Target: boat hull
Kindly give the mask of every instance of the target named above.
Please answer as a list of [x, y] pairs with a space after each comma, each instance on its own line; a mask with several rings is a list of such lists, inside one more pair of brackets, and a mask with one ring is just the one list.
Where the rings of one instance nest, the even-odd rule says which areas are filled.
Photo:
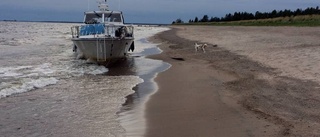
[[117, 59], [126, 58], [127, 55], [131, 45], [133, 44], [134, 39], [132, 38], [125, 38], [121, 39], [115, 38], [73, 38], [72, 40], [74, 44], [77, 48], [83, 55], [85, 59], [89, 59], [94, 60], [100, 62], [106, 61], [110, 61], [112, 59]]

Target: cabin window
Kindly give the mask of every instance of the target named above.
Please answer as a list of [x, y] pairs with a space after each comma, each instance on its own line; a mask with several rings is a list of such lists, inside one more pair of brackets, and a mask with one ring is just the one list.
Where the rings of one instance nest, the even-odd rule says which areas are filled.
[[95, 24], [103, 22], [102, 21], [102, 14], [101, 14], [95, 13], [97, 14], [87, 14], [86, 16], [85, 23], [90, 24]]
[[114, 14], [106, 14], [105, 17], [105, 22], [122, 22], [121, 19], [121, 18], [120, 14], [116, 13], [112, 13]]
[[[86, 14], [85, 23], [88, 24], [95, 24], [102, 23], [102, 13], [93, 13], [91, 14]], [[121, 14], [117, 13], [108, 13], [106, 14], [105, 15], [105, 22], [122, 22], [121, 18]]]

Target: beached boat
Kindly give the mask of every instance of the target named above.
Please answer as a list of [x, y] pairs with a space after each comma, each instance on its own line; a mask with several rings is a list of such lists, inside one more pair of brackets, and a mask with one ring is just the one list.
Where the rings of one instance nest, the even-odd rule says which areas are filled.
[[133, 31], [134, 29], [132, 25], [125, 25], [123, 15], [121, 11], [110, 11], [108, 8], [107, 1], [106, 0], [102, 1], [99, 1], [99, 11], [89, 11], [84, 13], [84, 24], [79, 26], [74, 26], [71, 28], [72, 34], [72, 40], [74, 44], [74, 51], [76, 51], [84, 57], [82, 58], [94, 60], [98, 62], [104, 62], [117, 59], [124, 58], [128, 55], [129, 50], [134, 51], [134, 35]]

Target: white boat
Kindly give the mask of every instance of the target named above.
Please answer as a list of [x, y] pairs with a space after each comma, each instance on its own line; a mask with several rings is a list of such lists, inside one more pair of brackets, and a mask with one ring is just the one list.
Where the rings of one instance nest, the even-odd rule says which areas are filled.
[[105, 0], [99, 2], [99, 11], [89, 11], [84, 13], [84, 24], [79, 26], [74, 26], [71, 28], [72, 34], [72, 40], [74, 44], [74, 50], [84, 58], [87, 59], [94, 60], [98, 62], [104, 62], [128, 57], [128, 50], [134, 51], [134, 35], [133, 31], [134, 29], [132, 25], [125, 25], [123, 15], [121, 11], [110, 11], [108, 8], [107, 1]]

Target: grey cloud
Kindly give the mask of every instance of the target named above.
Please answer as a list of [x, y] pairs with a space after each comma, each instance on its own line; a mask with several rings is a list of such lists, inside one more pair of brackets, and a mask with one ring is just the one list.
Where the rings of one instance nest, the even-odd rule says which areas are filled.
[[[262, 11], [262, 12], [274, 10], [290, 9], [293, 10], [298, 8], [302, 8], [320, 6], [319, 0], [289, 0], [285, 1], [273, 0], [108, 0], [110, 8], [116, 10], [119, 8], [119, 1], [120, 3], [120, 8], [128, 17], [127, 21], [130, 22], [148, 21], [149, 18], [151, 22], [162, 22], [171, 23], [174, 18], [181, 18], [184, 20], [192, 19], [196, 16], [201, 17], [204, 15], [221, 17], [228, 13], [232, 13], [238, 11], [245, 11], [249, 12]], [[28, 11], [28, 15], [34, 12], [38, 14], [43, 14], [39, 12], [55, 14], [53, 13], [61, 14], [60, 18], [68, 18], [67, 15], [71, 18], [76, 18], [73, 16], [82, 16], [83, 11], [87, 10], [89, 5], [89, 9], [97, 9], [96, 0], [90, 0], [88, 5], [88, 0], [1, 0], [0, 7], [1, 12], [6, 14], [11, 12]], [[0, 20], [5, 19], [6, 15], [0, 14]], [[39, 15], [38, 18], [43, 17], [48, 15]], [[70, 13], [63, 15], [63, 12]], [[59, 16], [54, 16], [58, 18]]]

